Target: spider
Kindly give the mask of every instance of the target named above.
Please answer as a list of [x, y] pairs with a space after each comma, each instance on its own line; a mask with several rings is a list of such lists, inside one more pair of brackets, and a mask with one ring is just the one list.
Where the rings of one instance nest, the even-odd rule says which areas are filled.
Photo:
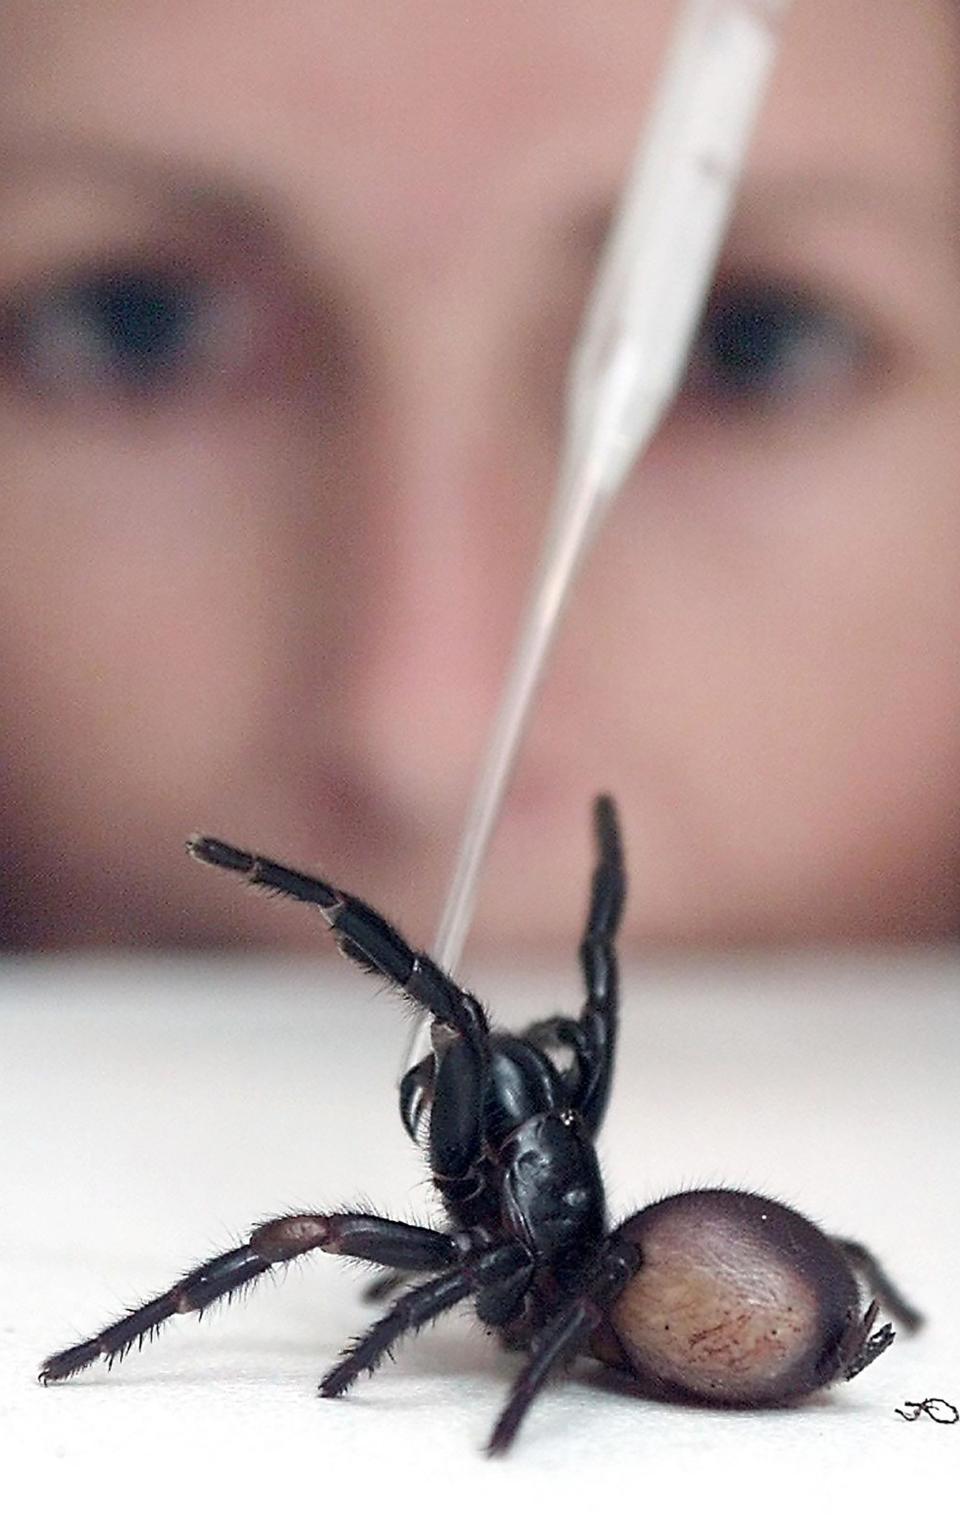
[[[624, 865], [615, 802], [604, 795], [594, 805], [597, 860], [580, 956], [587, 998], [578, 1018], [552, 1016], [517, 1035], [492, 1029], [479, 1002], [362, 900], [311, 876], [205, 836], [192, 838], [188, 850], [202, 862], [237, 872], [249, 882], [317, 906], [349, 959], [386, 980], [435, 1022], [433, 1050], [401, 1080], [399, 1109], [407, 1133], [422, 1145], [447, 1220], [438, 1228], [401, 1222], [363, 1211], [310, 1212], [280, 1216], [256, 1226], [245, 1243], [194, 1268], [165, 1291], [79, 1344], [48, 1357], [40, 1371], [44, 1384], [69, 1377], [102, 1357], [111, 1365], [177, 1313], [200, 1312], [277, 1266], [316, 1249], [370, 1262], [386, 1271], [371, 1292], [386, 1297], [407, 1274], [428, 1276], [404, 1291], [366, 1334], [353, 1342], [319, 1385], [323, 1397], [340, 1397], [363, 1371], [373, 1371], [401, 1338], [469, 1299], [482, 1323], [527, 1356], [487, 1445], [489, 1454], [505, 1453], [551, 1371], [586, 1352], [627, 1373], [655, 1395], [726, 1405], [782, 1405], [862, 1371], [894, 1340], [889, 1323], [872, 1332], [880, 1304], [910, 1331], [922, 1321], [863, 1245], [830, 1237], [788, 1206], [755, 1194], [723, 1188], [688, 1191], [661, 1199], [611, 1228], [594, 1144], [609, 1097], [617, 1036], [618, 976], [615, 943], [625, 897]], [[874, 1296], [863, 1312], [857, 1277]]]

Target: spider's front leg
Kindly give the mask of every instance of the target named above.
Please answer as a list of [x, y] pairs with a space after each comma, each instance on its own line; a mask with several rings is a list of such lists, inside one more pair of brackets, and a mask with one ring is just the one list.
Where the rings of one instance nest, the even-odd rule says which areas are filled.
[[402, 1272], [437, 1272], [460, 1263], [465, 1240], [455, 1235], [359, 1212], [338, 1213], [304, 1213], [274, 1218], [255, 1227], [246, 1244], [214, 1257], [189, 1271], [173, 1286], [89, 1338], [44, 1360], [39, 1377], [44, 1384], [70, 1377], [101, 1357], [111, 1364], [158, 1331], [166, 1320], [178, 1313], [202, 1312], [216, 1301], [253, 1283], [269, 1269], [314, 1250], [362, 1259]]
[[421, 1112], [431, 1105], [429, 1159], [435, 1177], [449, 1181], [467, 1178], [483, 1153], [481, 1116], [490, 1059], [488, 1023], [479, 1001], [460, 987], [429, 955], [416, 951], [383, 915], [356, 896], [321, 879], [213, 838], [199, 835], [191, 839], [187, 849], [199, 861], [240, 874], [249, 882], [316, 907], [334, 933], [342, 953], [361, 967], [383, 978], [419, 1008], [426, 1010], [452, 1033], [452, 1045], [436, 1061], [429, 1057], [405, 1077], [401, 1093], [401, 1113], [410, 1133], [415, 1136]]
[[462, 990], [430, 956], [415, 950], [383, 915], [356, 896], [314, 876], [205, 835], [196, 835], [187, 842], [188, 851], [200, 862], [240, 874], [247, 882], [316, 907], [335, 934], [341, 952], [362, 968], [383, 978], [416, 1006], [427, 1011], [476, 1048], [489, 1029], [478, 1002]]
[[579, 952], [586, 996], [579, 1019], [558, 1016], [536, 1022], [525, 1031], [525, 1038], [550, 1056], [557, 1046], [572, 1051], [573, 1065], [563, 1073], [571, 1107], [579, 1112], [592, 1137], [597, 1135], [605, 1113], [613, 1078], [619, 1007], [618, 965], [615, 946], [626, 897], [626, 874], [615, 802], [608, 796], [599, 796], [594, 803], [594, 821], [597, 855], [586, 922]]

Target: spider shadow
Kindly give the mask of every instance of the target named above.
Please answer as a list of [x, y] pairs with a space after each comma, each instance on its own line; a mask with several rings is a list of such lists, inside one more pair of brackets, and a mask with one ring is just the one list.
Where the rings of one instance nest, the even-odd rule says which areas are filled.
[[650, 1405], [707, 1414], [735, 1415], [745, 1419], [793, 1414], [803, 1412], [857, 1414], [862, 1410], [856, 1403], [823, 1389], [791, 1402], [758, 1404], [716, 1401], [711, 1403], [663, 1383], [641, 1380], [614, 1366], [600, 1361], [580, 1360], [577, 1375], [600, 1393], [609, 1398], [635, 1401]]

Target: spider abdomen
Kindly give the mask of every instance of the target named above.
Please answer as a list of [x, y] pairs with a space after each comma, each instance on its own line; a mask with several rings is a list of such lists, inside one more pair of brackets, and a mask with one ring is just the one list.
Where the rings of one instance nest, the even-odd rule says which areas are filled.
[[761, 1197], [729, 1190], [705, 1190], [674, 1195], [640, 1211], [623, 1225], [623, 1235], [640, 1250], [641, 1266], [614, 1306], [610, 1322], [629, 1364], [641, 1378], [707, 1401], [750, 1404], [779, 1403], [808, 1393], [832, 1380], [846, 1363], [858, 1324], [859, 1294], [854, 1274], [839, 1247], [813, 1224], [788, 1207]]

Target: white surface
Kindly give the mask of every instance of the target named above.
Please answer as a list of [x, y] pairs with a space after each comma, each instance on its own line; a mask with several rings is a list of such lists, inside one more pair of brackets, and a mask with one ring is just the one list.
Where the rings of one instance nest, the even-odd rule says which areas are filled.
[[[917, 1341], [901, 1341], [858, 1380], [791, 1411], [735, 1412], [660, 1406], [621, 1392], [590, 1365], [546, 1390], [507, 1461], [488, 1463], [479, 1453], [517, 1366], [464, 1313], [443, 1320], [342, 1402], [319, 1401], [314, 1384], [347, 1339], [370, 1320], [357, 1295], [365, 1274], [319, 1254], [229, 1309], [171, 1322], [160, 1339], [107, 1374], [100, 1364], [68, 1383], [42, 1391], [34, 1382], [37, 1362], [166, 1284], [189, 1263], [233, 1244], [255, 1218], [284, 1209], [342, 1206], [363, 1198], [396, 1217], [430, 1212], [422, 1165], [400, 1128], [392, 1085], [404, 1013], [346, 964], [261, 966], [242, 962], [8, 963], [0, 974], [0, 1120], [2, 1185], [0, 1458], [5, 1510], [31, 1508], [10, 1530], [60, 1530], [69, 1510], [74, 1528], [241, 1532], [266, 1528], [349, 1529], [579, 1530], [584, 1507], [594, 1528], [610, 1502], [646, 1533], [689, 1529], [881, 1531], [922, 1526], [959, 1484], [960, 1429], [898, 1419], [897, 1405], [933, 1394], [960, 1401], [958, 1114], [960, 1079], [960, 967], [955, 957], [922, 955], [836, 961], [742, 962], [627, 973], [620, 1073], [601, 1147], [615, 1216], [677, 1188], [705, 1182], [747, 1185], [786, 1199], [827, 1227], [869, 1241], [932, 1321]], [[574, 972], [561, 976], [471, 977], [505, 1023], [521, 1023], [578, 1000]]]

